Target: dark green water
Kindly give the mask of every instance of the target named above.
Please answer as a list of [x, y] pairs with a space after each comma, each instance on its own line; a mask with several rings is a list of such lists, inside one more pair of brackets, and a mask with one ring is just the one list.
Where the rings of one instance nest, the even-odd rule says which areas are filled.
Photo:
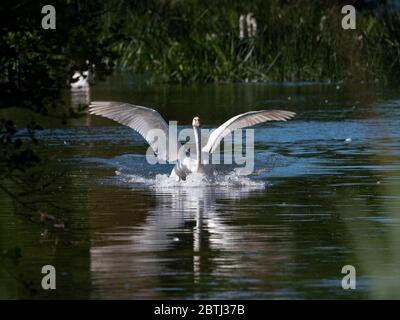
[[[0, 193], [0, 249], [21, 248], [21, 256], [16, 265], [4, 260], [0, 272], [0, 298], [168, 298], [228, 298], [232, 299], [271, 298], [301, 299], [306, 298], [400, 298], [400, 130], [400, 90], [393, 88], [315, 84], [222, 84], [194, 86], [164, 85], [143, 85], [127, 79], [109, 81], [91, 88], [91, 100], [116, 100], [156, 107], [164, 117], [189, 126], [194, 115], [199, 115], [205, 125], [216, 126], [232, 116], [251, 109], [280, 108], [297, 112], [297, 117], [285, 123], [268, 123], [255, 129], [255, 173], [247, 178], [239, 178], [223, 171], [226, 184], [215, 186], [188, 186], [168, 188], [163, 184], [171, 166], [149, 166], [145, 160], [146, 145], [139, 135], [129, 129], [102, 118], [91, 116], [72, 121], [65, 127], [54, 121], [36, 134], [46, 153], [52, 156], [56, 162], [48, 170], [66, 170], [65, 176], [58, 182], [61, 192], [46, 195], [46, 199], [73, 210], [65, 214], [66, 230], [55, 230], [45, 225], [33, 224], [15, 213], [13, 202], [4, 194]], [[55, 265], [57, 272], [57, 289], [50, 292], [41, 289], [41, 267], [47, 264]], [[357, 270], [356, 290], [343, 290], [341, 269], [344, 265], [353, 265]], [[72, 98], [73, 103], [89, 98], [75, 93]], [[23, 281], [31, 282], [29, 287], [38, 290], [33, 294], [29, 293]], [[20, 119], [26, 119], [31, 115], [21, 114]]]

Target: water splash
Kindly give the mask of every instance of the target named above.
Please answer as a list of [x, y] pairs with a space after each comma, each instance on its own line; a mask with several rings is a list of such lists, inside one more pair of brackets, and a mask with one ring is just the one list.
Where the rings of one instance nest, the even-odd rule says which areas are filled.
[[122, 170], [117, 170], [116, 174], [121, 181], [133, 187], [138, 186], [145, 186], [154, 189], [188, 188], [214, 187], [233, 188], [240, 188], [263, 189], [266, 187], [266, 183], [262, 181], [257, 181], [248, 176], [240, 175], [237, 170], [227, 173], [215, 172], [213, 176], [210, 177], [200, 173], [190, 173], [185, 181], [178, 181], [174, 178], [170, 178], [168, 174], [156, 174], [155, 177], [146, 177], [139, 175], [125, 172]]

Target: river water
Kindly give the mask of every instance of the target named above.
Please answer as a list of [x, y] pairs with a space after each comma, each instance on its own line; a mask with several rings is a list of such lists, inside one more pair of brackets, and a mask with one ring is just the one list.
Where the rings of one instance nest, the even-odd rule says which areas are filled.
[[[13, 201], [4, 194], [0, 195], [0, 249], [19, 248], [21, 256], [15, 264], [5, 262], [0, 274], [0, 298], [105, 298], [118, 299], [163, 298], [170, 299], [214, 298], [219, 299], [400, 298], [400, 91], [395, 87], [310, 83], [263, 83], [191, 85], [149, 84], [133, 79], [116, 77], [93, 87], [89, 93], [66, 93], [66, 101], [75, 105], [90, 100], [116, 100], [154, 107], [167, 119], [177, 120], [181, 128], [190, 127], [192, 116], [199, 115], [205, 127], [215, 127], [236, 114], [257, 109], [282, 109], [295, 111], [298, 116], [287, 122], [271, 122], [255, 127], [255, 170], [251, 176], [240, 176], [232, 168], [217, 170], [218, 182], [206, 183], [196, 176], [183, 183], [173, 183], [167, 178], [171, 165], [151, 165], [146, 162], [146, 142], [130, 129], [98, 116], [87, 116], [71, 121], [65, 126], [53, 120], [35, 134], [45, 153], [53, 158], [51, 169], [65, 172], [57, 183], [61, 192], [45, 194], [46, 199], [71, 210], [63, 214], [66, 228], [52, 228], [45, 224], [31, 223], [16, 213]], [[57, 290], [45, 291], [40, 288], [42, 265], [52, 264], [57, 270]], [[354, 266], [356, 273], [356, 290], [342, 289], [342, 268], [346, 265]], [[26, 290], [29, 286], [34, 289], [33, 293]], [[17, 115], [23, 120], [28, 115]]]

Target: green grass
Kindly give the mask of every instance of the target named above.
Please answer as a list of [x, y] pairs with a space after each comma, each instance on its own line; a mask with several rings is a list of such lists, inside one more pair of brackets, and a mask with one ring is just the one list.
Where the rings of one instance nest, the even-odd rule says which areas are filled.
[[[107, 15], [106, 24], [111, 25], [122, 19], [123, 32], [127, 37], [115, 47], [120, 55], [117, 65], [119, 69], [136, 73], [148, 74], [159, 81], [190, 82], [280, 80], [295, 81], [316, 80], [320, 81], [361, 80], [371, 81], [388, 80], [398, 75], [400, 36], [398, 32], [400, 24], [398, 15], [380, 17], [364, 14], [357, 16], [357, 30], [343, 30], [341, 26], [341, 7], [333, 4], [317, 5], [310, 0], [287, 2], [275, 0], [242, 2], [238, 1], [170, 1], [154, 0], [145, 2], [133, 2], [131, 7], [122, 4]], [[258, 24], [257, 36], [239, 39], [239, 15], [253, 12]]]

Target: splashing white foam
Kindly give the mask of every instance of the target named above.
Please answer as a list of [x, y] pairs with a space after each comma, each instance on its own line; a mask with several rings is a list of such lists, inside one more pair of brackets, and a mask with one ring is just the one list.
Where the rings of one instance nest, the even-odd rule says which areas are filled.
[[242, 187], [254, 189], [264, 189], [266, 186], [265, 182], [252, 180], [250, 177], [241, 175], [234, 171], [226, 174], [224, 173], [216, 173], [211, 177], [205, 175], [200, 173], [192, 173], [188, 175], [185, 181], [176, 181], [176, 179], [171, 177], [167, 174], [158, 174], [154, 177], [145, 177], [138, 175], [116, 171], [116, 175], [120, 177], [124, 182], [134, 186], [135, 185], [144, 185], [148, 187], [160, 189], [165, 188], [165, 189], [172, 188], [190, 188], [214, 186], [214, 187], [235, 188]]

